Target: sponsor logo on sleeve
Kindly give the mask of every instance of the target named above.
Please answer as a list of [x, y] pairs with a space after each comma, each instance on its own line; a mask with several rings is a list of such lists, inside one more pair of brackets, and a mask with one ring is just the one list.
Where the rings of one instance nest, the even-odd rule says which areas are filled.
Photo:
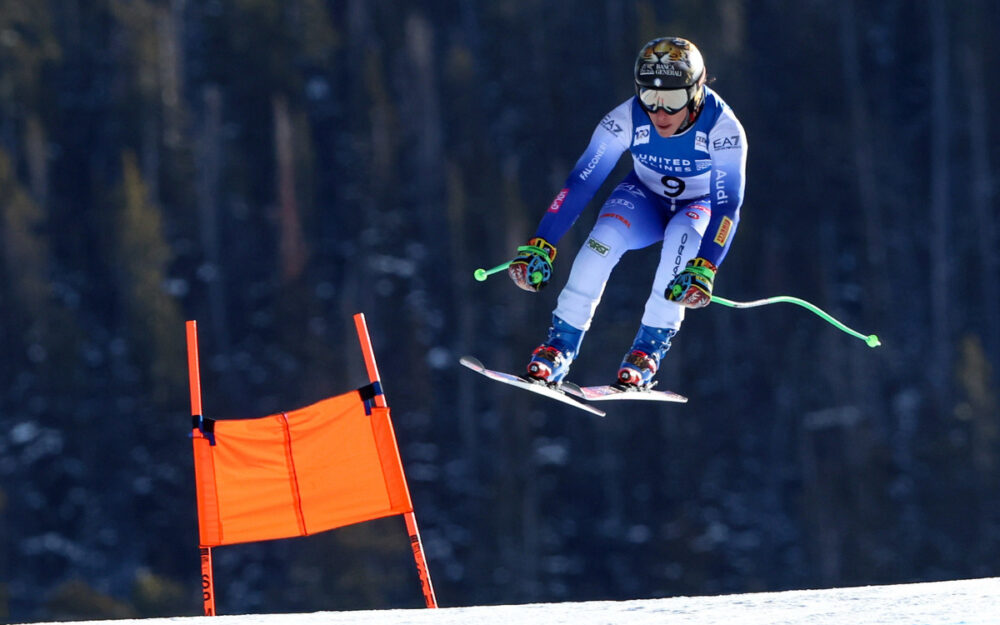
[[611, 248], [607, 245], [602, 243], [591, 237], [587, 242], [587, 246], [592, 250], [602, 256], [607, 256]]
[[561, 207], [565, 199], [568, 194], [568, 188], [563, 188], [557, 195], [553, 200], [548, 209], [547, 212], [552, 213], [557, 213]]
[[737, 149], [741, 147], [740, 136], [738, 135], [734, 135], [730, 136], [720, 137], [713, 140], [712, 147], [715, 150], [722, 150]]
[[715, 183], [715, 190], [714, 203], [719, 206], [727, 205], [729, 197], [726, 191], [726, 186], [725, 179], [728, 174], [724, 169], [719, 169], [717, 172], [717, 177]]
[[733, 221], [727, 217], [723, 217], [713, 241], [720, 246], [725, 246], [733, 226]]
[[633, 145], [638, 146], [636, 145], [648, 144], [650, 139], [650, 130], [651, 128], [649, 124], [635, 127]]
[[696, 131], [695, 136], [695, 149], [705, 152], [708, 152], [708, 137], [706, 133], [702, 131]]
[[622, 126], [609, 114], [603, 118], [600, 124], [603, 128], [612, 133], [613, 135], [618, 136], [623, 130]]
[[579, 174], [579, 178], [584, 181], [588, 179], [590, 175], [597, 166], [607, 149], [607, 143], [602, 142], [584, 170]]

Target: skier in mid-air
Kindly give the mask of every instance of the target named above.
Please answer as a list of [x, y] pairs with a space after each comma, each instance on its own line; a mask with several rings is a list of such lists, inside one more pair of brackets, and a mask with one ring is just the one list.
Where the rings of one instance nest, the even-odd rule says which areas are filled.
[[685, 308], [699, 308], [710, 304], [714, 277], [728, 251], [738, 225], [745, 184], [747, 142], [743, 128], [729, 106], [706, 83], [706, 66], [696, 45], [679, 37], [665, 37], [648, 42], [640, 51], [634, 69], [636, 95], [615, 108], [598, 125], [587, 148], [541, 220], [535, 234], [508, 267], [509, 276], [521, 288], [535, 293], [550, 281], [558, 241], [572, 225], [627, 149], [633, 157], [633, 168], [602, 205], [593, 229], [576, 257], [567, 282], [559, 296], [546, 341], [534, 350], [527, 368], [528, 377], [553, 385], [562, 381], [579, 350], [611, 272], [625, 252], [663, 241], [661, 255], [637, 334], [618, 371], [616, 386], [627, 389], [647, 389], [684, 318]]

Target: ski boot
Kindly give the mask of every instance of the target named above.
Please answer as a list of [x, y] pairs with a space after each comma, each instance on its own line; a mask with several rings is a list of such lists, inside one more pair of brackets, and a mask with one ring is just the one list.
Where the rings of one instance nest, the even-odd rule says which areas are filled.
[[652, 380], [658, 369], [661, 360], [670, 347], [670, 340], [676, 334], [676, 330], [650, 327], [645, 325], [641, 325], [630, 350], [625, 356], [618, 372], [616, 387], [625, 390], [648, 390], [655, 384]]
[[549, 329], [547, 341], [535, 349], [527, 366], [527, 378], [543, 382], [551, 386], [558, 385], [564, 378], [572, 362], [577, 354], [585, 332], [574, 327], [557, 316], [553, 315], [552, 325]]

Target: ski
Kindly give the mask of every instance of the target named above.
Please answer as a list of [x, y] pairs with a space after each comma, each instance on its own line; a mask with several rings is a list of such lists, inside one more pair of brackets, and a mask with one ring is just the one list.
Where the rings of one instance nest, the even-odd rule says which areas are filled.
[[624, 388], [617, 385], [602, 385], [600, 386], [592, 386], [569, 388], [568, 392], [581, 398], [590, 401], [621, 400], [638, 400], [686, 403], [688, 398], [671, 391], [663, 391], [648, 389]]
[[576, 385], [565, 381], [557, 386], [551, 386], [541, 381], [536, 381], [523, 377], [486, 368], [478, 359], [470, 356], [464, 356], [459, 359], [462, 365], [491, 379], [536, 393], [575, 407], [595, 415], [603, 417], [607, 414], [604, 411], [575, 399], [573, 395], [582, 397], [582, 389]]

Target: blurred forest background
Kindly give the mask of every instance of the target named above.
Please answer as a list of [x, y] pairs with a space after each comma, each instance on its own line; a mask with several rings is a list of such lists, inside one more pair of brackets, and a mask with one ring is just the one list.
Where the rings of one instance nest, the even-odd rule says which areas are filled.
[[[0, 568], [0, 617], [11, 620], [198, 614], [200, 588], [183, 321], [199, 320], [206, 415], [218, 418], [259, 416], [301, 406], [367, 383], [351, 315], [367, 316], [441, 605], [637, 598], [935, 580], [1000, 574], [1000, 413], [996, 404], [1000, 347], [996, 100], [1000, 97], [999, 4], [990, 1], [498, 0], [0, 0]], [[561, 243], [554, 286], [536, 296], [518, 290], [502, 275], [477, 284], [471, 272], [506, 261], [529, 236], [603, 115], [631, 95], [633, 57], [643, 42], [666, 33], [686, 36], [701, 46], [716, 88], [743, 120], [751, 146], [742, 226], [716, 283], [716, 293], [736, 300], [788, 294], [808, 299], [885, 344], [874, 351], [793, 305], [741, 311], [715, 307], [691, 313], [659, 376], [662, 385], [690, 396], [689, 405], [613, 405], [604, 420], [486, 380], [456, 365], [459, 355], [473, 354], [495, 369], [519, 370], [544, 335], [559, 288], [597, 212], [593, 205]], [[224, 613], [421, 607], [422, 600], [402, 520], [397, 516], [307, 538], [217, 549], [218, 608]], [[571, 378], [587, 385], [610, 380], [635, 331], [659, 253], [652, 248], [627, 255], [613, 278]], [[630, 168], [625, 158], [600, 195]]]

